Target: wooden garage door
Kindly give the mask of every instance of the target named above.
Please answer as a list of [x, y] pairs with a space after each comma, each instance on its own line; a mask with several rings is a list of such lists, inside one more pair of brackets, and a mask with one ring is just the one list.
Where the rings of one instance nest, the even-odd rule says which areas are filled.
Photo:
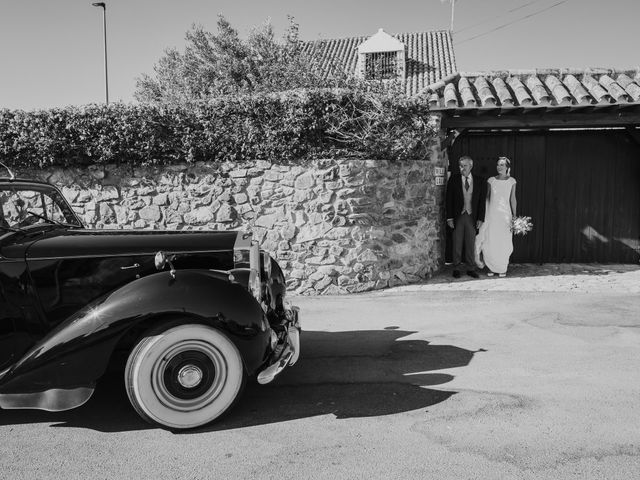
[[496, 174], [495, 165], [498, 156], [505, 155], [513, 160], [512, 174], [517, 180], [518, 214], [532, 216], [535, 226], [533, 231], [525, 237], [515, 237], [512, 262], [574, 262], [637, 263], [640, 259], [640, 146], [624, 131], [568, 131], [564, 132], [529, 133], [466, 134], [458, 138], [449, 152], [452, 167], [456, 169], [458, 157], [468, 153], [474, 160], [474, 172], [487, 177]]

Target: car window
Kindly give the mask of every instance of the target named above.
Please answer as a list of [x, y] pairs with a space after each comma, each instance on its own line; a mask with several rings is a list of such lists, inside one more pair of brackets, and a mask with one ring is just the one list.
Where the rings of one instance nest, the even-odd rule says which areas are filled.
[[12, 189], [0, 192], [0, 205], [2, 208], [2, 214], [0, 221], [4, 227], [19, 228], [40, 223], [44, 223], [59, 222], [64, 223], [68, 221], [59, 202], [47, 192], [25, 189]]

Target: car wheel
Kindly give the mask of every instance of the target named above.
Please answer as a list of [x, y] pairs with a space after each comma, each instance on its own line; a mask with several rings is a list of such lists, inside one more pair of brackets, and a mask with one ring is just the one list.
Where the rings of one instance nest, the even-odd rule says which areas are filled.
[[130, 401], [135, 409], [145, 420], [173, 429], [187, 429], [203, 425], [217, 418], [231, 406], [239, 395], [244, 384], [244, 370], [240, 353], [233, 343], [220, 331], [204, 325], [187, 324], [176, 326], [145, 336], [134, 348], [129, 356], [125, 369], [125, 386]]

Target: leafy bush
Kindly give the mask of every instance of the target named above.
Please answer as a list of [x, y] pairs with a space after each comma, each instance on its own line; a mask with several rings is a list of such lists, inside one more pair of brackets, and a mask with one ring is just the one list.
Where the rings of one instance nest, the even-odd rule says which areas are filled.
[[409, 99], [392, 91], [374, 92], [363, 90], [305, 90], [301, 89], [278, 93], [228, 96], [219, 97], [211, 101], [174, 106], [142, 104], [138, 105], [112, 104], [33, 111], [0, 110], [0, 160], [14, 166], [84, 165], [105, 163], [156, 164], [202, 161], [214, 162], [265, 159], [272, 161], [351, 155], [369, 158], [399, 159], [424, 157], [427, 152], [427, 144], [434, 132], [427, 122], [428, 110], [426, 103], [416, 99]]

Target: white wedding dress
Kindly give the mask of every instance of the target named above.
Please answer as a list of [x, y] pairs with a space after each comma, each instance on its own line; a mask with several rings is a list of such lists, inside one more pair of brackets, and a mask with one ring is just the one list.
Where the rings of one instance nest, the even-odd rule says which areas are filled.
[[513, 250], [511, 226], [512, 216], [510, 198], [512, 187], [517, 181], [511, 177], [501, 180], [492, 177], [487, 180], [487, 188], [491, 190], [486, 206], [485, 220], [478, 233], [475, 244], [476, 262], [481, 269], [485, 264], [490, 271], [498, 274], [506, 273], [510, 256]]

